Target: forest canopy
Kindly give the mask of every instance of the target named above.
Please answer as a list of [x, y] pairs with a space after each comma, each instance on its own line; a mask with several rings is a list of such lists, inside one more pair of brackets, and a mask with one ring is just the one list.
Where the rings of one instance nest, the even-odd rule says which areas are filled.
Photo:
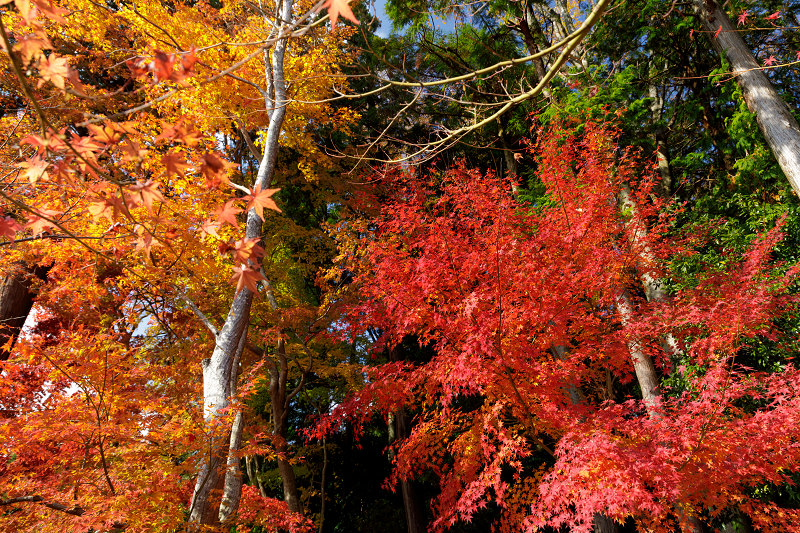
[[798, 294], [800, 248], [799, 3], [791, 1], [516, 0], [512, 1], [200, 0], [184, 1], [0, 0], [0, 530], [54, 532], [563, 532], [783, 532], [800, 530], [800, 392]]

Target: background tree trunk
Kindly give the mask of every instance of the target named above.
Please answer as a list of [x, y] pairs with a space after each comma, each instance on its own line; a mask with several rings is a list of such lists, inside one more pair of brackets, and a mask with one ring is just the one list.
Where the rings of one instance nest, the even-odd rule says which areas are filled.
[[759, 126], [772, 152], [796, 194], [800, 198], [800, 127], [783, 99], [779, 95], [763, 72], [755, 58], [740, 36], [731, 25], [729, 18], [714, 0], [695, 0], [695, 7], [709, 35], [712, 46], [730, 62], [734, 76], [743, 93], [748, 109], [755, 114]]
[[[20, 261], [12, 264], [4, 274], [0, 287], [0, 346], [5, 346], [13, 336], [11, 347], [15, 343], [24, 324], [32, 308], [35, 295], [31, 288], [32, 284], [32, 277], [36, 276], [42, 278], [46, 275], [44, 269], [37, 269], [32, 267]], [[7, 360], [10, 355], [10, 349], [0, 349], [0, 360]]]

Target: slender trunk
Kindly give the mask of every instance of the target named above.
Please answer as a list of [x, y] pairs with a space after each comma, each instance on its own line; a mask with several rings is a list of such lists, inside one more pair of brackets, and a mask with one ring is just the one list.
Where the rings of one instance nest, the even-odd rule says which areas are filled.
[[[650, 416], [656, 417], [660, 416], [661, 394], [658, 375], [652, 358], [642, 350], [638, 340], [632, 339], [628, 344], [632, 361], [645, 405]], [[647, 228], [639, 224], [636, 212], [636, 206], [630, 195], [630, 189], [625, 185], [620, 192], [619, 199], [620, 207], [632, 213], [627, 226], [633, 225], [632, 243], [639, 249], [640, 260], [646, 265], [652, 263], [654, 258], [652, 252], [647, 245], [642, 243], [647, 234]], [[640, 270], [640, 277], [649, 301], [658, 301], [667, 297], [663, 281], [659, 279], [646, 267]], [[699, 518], [682, 510], [681, 502], [675, 502], [675, 509], [678, 516], [681, 531], [685, 533], [702, 533], [706, 530]], [[623, 326], [633, 319], [635, 311], [630, 294], [626, 288], [617, 299], [617, 307]], [[661, 341], [666, 350], [674, 356], [678, 353], [677, 343], [671, 335], [668, 335]]]
[[[400, 482], [407, 527], [408, 533], [425, 533], [427, 529], [422, 505], [415, 489], [413, 480], [403, 480]], [[400, 411], [390, 415], [388, 423], [389, 442], [391, 443], [398, 439], [407, 438], [410, 432], [408, 416], [405, 412]], [[404, 359], [403, 353], [399, 347], [395, 347], [390, 351], [389, 355], [390, 361], [400, 361]], [[394, 459], [393, 458], [390, 451], [390, 459]]]
[[[253, 293], [244, 287], [234, 298], [224, 324], [216, 339], [216, 344], [211, 358], [203, 361], [204, 417], [208, 437], [208, 449], [199, 469], [189, 514], [191, 524], [217, 525], [219, 517], [219, 503], [224, 480], [219, 472], [229, 453], [229, 429], [219, 422], [228, 404], [231, 373], [237, 347], [249, 321]], [[287, 37], [277, 40], [271, 54], [265, 54], [265, 70], [269, 88], [266, 105], [270, 121], [267, 131], [263, 155], [254, 185], [262, 190], [270, 187], [276, 164], [279, 147], [279, 138], [285, 117], [287, 104], [284, 71], [284, 57], [289, 42]], [[262, 221], [252, 208], [247, 215], [245, 238], [259, 240], [262, 236]], [[292, 0], [277, 0], [280, 23], [276, 21], [275, 25], [283, 29], [291, 19]]]
[[734, 76], [743, 93], [745, 101], [750, 111], [755, 114], [757, 122], [772, 152], [796, 194], [800, 197], [800, 127], [783, 99], [779, 95], [763, 72], [752, 53], [732, 26], [728, 17], [714, 0], [695, 0], [695, 7], [710, 37], [713, 47], [730, 62]]
[[[426, 523], [421, 503], [416, 491], [413, 480], [404, 480], [400, 482], [408, 533], [426, 533], [427, 530]], [[398, 412], [395, 417], [396, 434], [400, 438], [404, 438], [408, 436], [409, 432], [409, 424], [408, 415], [404, 412]]]
[[288, 363], [285, 351], [285, 342], [280, 339], [276, 352], [277, 360], [273, 362], [270, 372], [270, 392], [273, 422], [273, 432], [279, 472], [282, 480], [284, 498], [290, 510], [299, 513], [303, 511], [297, 487], [295, 474], [289, 458], [289, 451], [287, 439], [288, 433], [288, 416], [289, 412], [288, 399], [286, 387], [288, 379]]
[[[594, 533], [619, 533], [619, 525], [613, 520], [601, 513], [596, 513], [593, 517], [593, 529]], [[565, 387], [565, 391], [570, 398], [571, 402], [576, 405], [585, 403], [586, 399], [580, 388], [575, 384], [569, 384]], [[556, 359], [561, 360], [566, 359], [566, 348], [562, 345], [552, 346], [551, 351]]]
[[[238, 508], [241, 496], [242, 483], [241, 460], [238, 454], [240, 447], [243, 425], [243, 413], [239, 407], [236, 412], [232, 426], [227, 461], [227, 468], [224, 481], [223, 493], [219, 513], [219, 520], [223, 523], [231, 519]], [[246, 340], [246, 331], [241, 337], [230, 378], [230, 397], [235, 396], [239, 364]]]
[[322, 533], [324, 525], [326, 506], [326, 492], [325, 494], [327, 471], [328, 464], [327, 441], [324, 436], [322, 440], [323, 452], [323, 461], [320, 485], [320, 498], [321, 502], [318, 529], [318, 533]]
[[596, 513], [593, 518], [593, 533], [619, 533], [620, 529], [618, 524], [604, 515], [599, 513]]

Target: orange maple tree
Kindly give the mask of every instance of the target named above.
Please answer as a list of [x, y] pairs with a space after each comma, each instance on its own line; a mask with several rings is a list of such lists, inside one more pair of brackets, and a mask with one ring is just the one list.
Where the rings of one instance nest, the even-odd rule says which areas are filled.
[[[38, 294], [27, 329], [13, 332], [4, 349], [13, 353], [0, 367], [0, 457], [0, 527], [7, 530], [73, 531], [100, 530], [161, 531], [196, 528], [238, 524], [240, 531], [257, 524], [269, 529], [301, 530], [309, 525], [290, 503], [270, 500], [242, 485], [237, 463], [244, 453], [276, 454], [272, 444], [252, 438], [264, 428], [249, 427], [236, 391], [240, 371], [254, 381], [264, 376], [248, 367], [258, 359], [249, 352], [266, 343], [286, 347], [278, 322], [292, 315], [289, 286], [276, 286], [265, 276], [263, 227], [281, 212], [275, 197], [277, 154], [283, 148], [300, 154], [304, 178], [314, 180], [332, 164], [315, 146], [312, 124], [345, 128], [356, 116], [325, 103], [348, 55], [336, 45], [348, 29], [326, 30], [319, 10], [327, 6], [333, 26], [339, 16], [355, 19], [346, 2], [278, 2], [269, 6], [232, 2], [100, 4], [84, 0], [15, 0], [1, 2], [0, 37], [4, 111], [0, 119], [0, 164], [5, 178], [0, 193], [0, 265], [40, 266], [47, 275], [27, 282]], [[252, 311], [260, 342], [247, 341]], [[316, 319], [310, 310], [296, 321]]]

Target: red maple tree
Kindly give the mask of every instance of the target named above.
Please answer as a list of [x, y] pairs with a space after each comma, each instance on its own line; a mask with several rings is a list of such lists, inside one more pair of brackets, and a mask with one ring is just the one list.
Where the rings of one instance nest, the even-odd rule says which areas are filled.
[[[737, 363], [737, 352], [750, 337], [773, 334], [773, 321], [797, 301], [788, 290], [798, 271], [772, 262], [771, 251], [782, 235], [777, 229], [757, 239], [743, 257], [727, 257], [725, 268], [708, 264], [693, 286], [661, 300], [646, 301], [640, 279], [666, 277], [668, 260], [692, 252], [686, 240], [669, 237], [670, 219], [653, 192], [653, 179], [631, 152], [616, 147], [613, 129], [604, 124], [586, 124], [579, 133], [563, 127], [544, 132], [531, 151], [538, 157], [538, 178], [547, 191], [533, 203], [517, 200], [510, 182], [460, 166], [425, 178], [396, 170], [381, 185], [379, 215], [370, 225], [354, 224], [362, 233], [356, 253], [345, 254], [361, 298], [349, 308], [352, 334], [377, 326], [384, 332], [378, 348], [395, 345], [410, 335], [436, 352], [427, 363], [396, 362], [369, 368], [370, 385], [341, 405], [317, 430], [329, 431], [347, 419], [365, 423], [376, 411], [387, 415], [405, 408], [417, 413], [412, 433], [397, 446], [392, 483], [427, 471], [437, 475], [441, 490], [434, 503], [436, 531], [470, 519], [491, 501], [505, 516], [496, 529], [533, 531], [542, 526], [570, 526], [573, 531], [589, 531], [598, 512], [621, 523], [631, 517], [653, 531], [671, 531], [675, 524], [690, 519], [712, 519], [729, 508], [738, 508], [764, 530], [784, 531], [798, 528], [800, 514], [753, 498], [754, 487], [784, 482], [799, 469], [800, 372], [788, 361], [777, 373], [756, 372]], [[656, 389], [648, 402], [624, 394], [637, 390], [634, 363], [652, 359], [662, 376], [678, 372], [685, 386]], [[629, 187], [633, 209], [619, 210], [617, 197]], [[666, 351], [662, 340], [668, 336], [677, 341], [679, 351]]]

